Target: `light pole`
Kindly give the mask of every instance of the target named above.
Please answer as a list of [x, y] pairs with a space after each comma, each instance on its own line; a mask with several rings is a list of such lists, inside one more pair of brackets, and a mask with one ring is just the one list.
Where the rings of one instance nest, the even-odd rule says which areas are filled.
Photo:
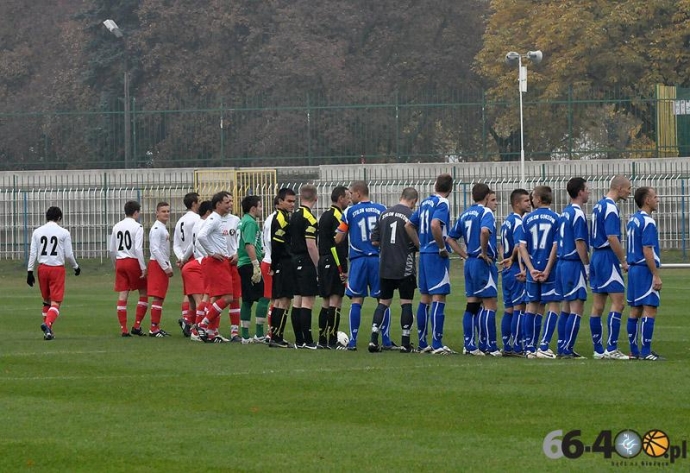
[[536, 51], [530, 51], [526, 54], [522, 54], [512, 51], [506, 54], [505, 61], [509, 66], [513, 66], [518, 65], [519, 71], [518, 81], [519, 97], [520, 127], [521, 157], [520, 158], [521, 163], [520, 172], [520, 186], [525, 189], [525, 162], [524, 139], [523, 110], [523, 103], [522, 96], [527, 90], [527, 67], [522, 65], [522, 59], [528, 59], [534, 64], [538, 64], [544, 59], [541, 50]]
[[125, 164], [124, 162], [125, 170], [129, 168], [131, 153], [131, 132], [130, 109], [129, 84], [128, 73], [127, 54], [126, 45], [124, 45], [124, 37], [122, 31], [112, 19], [108, 19], [103, 22], [103, 24], [115, 37], [123, 40], [124, 60], [124, 76], [123, 80], [124, 84], [124, 128]]

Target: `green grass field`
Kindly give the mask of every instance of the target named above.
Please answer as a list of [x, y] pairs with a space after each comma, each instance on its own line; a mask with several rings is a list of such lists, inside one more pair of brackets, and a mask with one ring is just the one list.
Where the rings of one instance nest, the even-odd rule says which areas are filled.
[[[582, 361], [503, 359], [368, 352], [365, 348], [374, 302], [366, 300], [358, 352], [285, 350], [256, 345], [205, 345], [184, 340], [177, 327], [181, 281], [177, 273], [164, 308], [163, 327], [174, 334], [169, 339], [119, 338], [110, 263], [84, 262], [81, 277], [68, 276], [67, 296], [54, 329], [57, 338], [49, 343], [42, 339], [39, 290], [25, 285], [25, 272], [20, 263], [0, 263], [3, 303], [0, 351], [0, 471], [88, 471], [479, 471], [647, 471], [663, 466], [666, 471], [689, 471], [690, 459], [652, 459], [643, 452], [633, 459], [588, 452], [575, 459], [548, 459], [542, 451], [543, 438], [553, 430], [581, 430], [580, 441], [591, 446], [600, 432], [633, 429], [641, 435], [654, 428], [666, 432], [674, 446], [690, 437], [688, 393], [690, 389], [690, 321], [688, 317], [688, 270], [664, 270], [662, 299], [653, 348], [668, 358], [668, 362], [592, 361], [589, 323], [584, 318], [576, 350], [591, 358]], [[460, 267], [454, 267], [454, 292], [447, 305], [445, 342], [454, 349], [461, 349], [461, 319], [465, 304]], [[395, 310], [393, 335], [399, 341], [398, 314]], [[623, 324], [621, 348], [627, 352], [627, 341]], [[227, 336], [226, 314], [221, 327]]]

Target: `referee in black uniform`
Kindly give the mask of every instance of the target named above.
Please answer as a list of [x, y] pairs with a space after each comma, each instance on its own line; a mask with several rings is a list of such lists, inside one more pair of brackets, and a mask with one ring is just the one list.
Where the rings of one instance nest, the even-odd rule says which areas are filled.
[[[318, 249], [319, 253], [318, 274], [320, 295], [323, 299], [322, 307], [319, 316], [319, 334], [318, 347], [335, 349], [337, 344], [337, 336], [340, 320], [340, 311], [343, 297], [345, 293], [345, 285], [347, 280], [348, 248], [347, 236], [339, 245], [335, 244], [335, 234], [340, 222], [343, 211], [351, 204], [351, 195], [349, 189], [344, 186], [337, 186], [331, 193], [331, 207], [320, 216], [318, 227]], [[343, 273], [341, 275], [331, 251], [334, 247], [339, 259]]]
[[390, 307], [395, 289], [399, 291], [402, 310], [401, 315], [402, 341], [400, 350], [404, 353], [409, 353], [414, 351], [410, 342], [410, 335], [413, 322], [412, 301], [416, 287], [416, 280], [415, 247], [405, 231], [405, 225], [408, 221], [418, 200], [418, 193], [415, 188], [408, 187], [403, 190], [399, 203], [389, 208], [382, 213], [372, 233], [372, 242], [380, 248], [379, 260], [380, 264], [380, 284], [381, 292], [378, 304], [374, 313], [371, 338], [368, 349], [372, 353], [382, 351], [378, 341], [380, 328], [384, 318], [384, 313]]
[[283, 188], [278, 192], [276, 209], [276, 213], [271, 226], [271, 252], [272, 258], [271, 269], [274, 273], [272, 292], [272, 298], [275, 302], [271, 317], [271, 329], [272, 337], [268, 347], [288, 348], [290, 345], [283, 339], [286, 319], [286, 312], [294, 295], [295, 287], [295, 275], [292, 262], [291, 243], [291, 235], [289, 227], [290, 219], [290, 213], [294, 210], [296, 195], [292, 189]]
[[317, 240], [318, 223], [311, 211], [317, 200], [317, 191], [314, 185], [307, 184], [300, 188], [300, 206], [293, 214], [290, 221], [291, 245], [293, 257], [293, 266], [296, 278], [295, 285], [295, 294], [291, 316], [292, 325], [295, 333], [295, 342], [296, 348], [316, 349], [311, 330], [312, 320], [312, 313], [315, 297], [318, 293], [317, 271], [318, 257]]

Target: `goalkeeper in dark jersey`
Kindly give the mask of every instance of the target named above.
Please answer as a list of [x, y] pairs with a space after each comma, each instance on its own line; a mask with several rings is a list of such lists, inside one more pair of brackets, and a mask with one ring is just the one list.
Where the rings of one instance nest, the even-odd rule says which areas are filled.
[[403, 190], [399, 203], [389, 208], [381, 214], [372, 233], [372, 242], [380, 248], [379, 262], [380, 266], [380, 287], [381, 291], [379, 301], [374, 313], [371, 338], [368, 348], [371, 353], [382, 351], [379, 342], [379, 334], [383, 321], [385, 311], [390, 307], [395, 289], [399, 291], [402, 311], [401, 316], [402, 339], [401, 352], [409, 353], [414, 351], [410, 341], [410, 335], [413, 322], [412, 301], [416, 287], [416, 274], [415, 247], [405, 230], [405, 225], [408, 221], [418, 200], [418, 193], [414, 188], [408, 187]]

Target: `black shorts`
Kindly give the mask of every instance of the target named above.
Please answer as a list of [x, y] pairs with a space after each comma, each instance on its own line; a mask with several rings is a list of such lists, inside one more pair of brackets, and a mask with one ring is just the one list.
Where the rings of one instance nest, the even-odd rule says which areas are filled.
[[310, 297], [319, 294], [316, 269], [309, 255], [297, 255], [293, 257], [293, 263], [296, 279], [295, 295]]
[[250, 281], [253, 273], [253, 264], [249, 264], [238, 267], [238, 271], [241, 279], [242, 299], [243, 302], [256, 302], [263, 297], [264, 287], [263, 279], [255, 284]]
[[295, 296], [296, 277], [291, 259], [282, 259], [276, 263], [273, 278], [272, 299], [277, 299], [286, 298], [291, 299]]
[[411, 275], [401, 279], [380, 279], [380, 299], [386, 300], [394, 298], [393, 297], [395, 289], [399, 290], [400, 298], [401, 299], [413, 300], [415, 289], [417, 288], [415, 275]]
[[319, 296], [326, 298], [332, 296], [337, 296], [344, 297], [345, 291], [345, 284], [341, 281], [338, 269], [331, 255], [320, 256], [318, 268], [319, 288]]

